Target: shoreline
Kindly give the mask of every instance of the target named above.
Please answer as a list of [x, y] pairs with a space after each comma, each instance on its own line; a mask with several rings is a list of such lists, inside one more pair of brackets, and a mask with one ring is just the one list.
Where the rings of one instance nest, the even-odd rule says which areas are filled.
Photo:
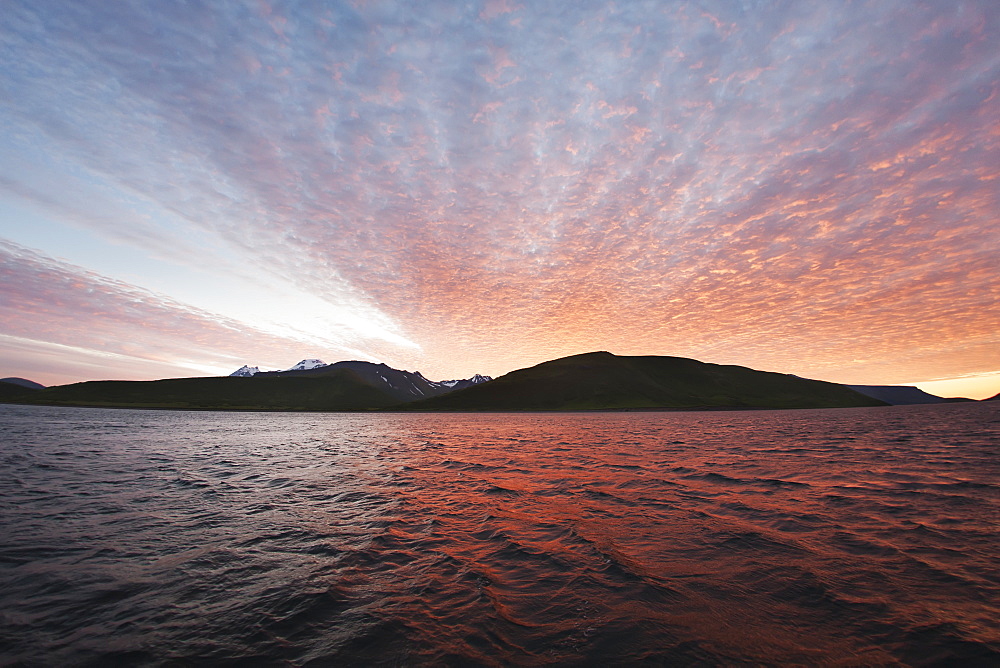
[[631, 413], [730, 412], [829, 410], [867, 408], [892, 408], [900, 406], [925, 405], [947, 405], [990, 402], [984, 400], [970, 400], [957, 402], [944, 402], [933, 404], [906, 404], [875, 406], [775, 407], [753, 406], [718, 406], [662, 407], [548, 409], [537, 408], [527, 409], [437, 410], [380, 408], [349, 410], [296, 409], [255, 407], [200, 407], [85, 404], [73, 404], [0, 401], [0, 405], [35, 406], [66, 408], [88, 408], [126, 410], [186, 411], [195, 412], [327, 414], [527, 414], [535, 413], [554, 414]]

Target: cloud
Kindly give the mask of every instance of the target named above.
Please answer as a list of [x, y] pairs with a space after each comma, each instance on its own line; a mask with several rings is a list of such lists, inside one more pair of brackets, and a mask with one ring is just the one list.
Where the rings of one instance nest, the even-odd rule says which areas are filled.
[[[134, 377], [145, 369], [171, 369], [182, 372], [214, 375], [230, 371], [248, 361], [272, 367], [285, 367], [296, 361], [288, 357], [311, 347], [309, 340], [275, 336], [238, 321], [196, 308], [125, 283], [44, 256], [16, 244], [0, 241], [0, 289], [5, 297], [0, 308], [0, 335], [5, 336], [4, 348], [12, 356], [3, 360], [6, 366], [18, 363], [16, 350], [49, 351], [76, 351], [71, 355], [92, 360], [111, 360], [120, 373], [125, 359], [137, 364], [128, 377]], [[367, 358], [371, 356], [363, 351], [340, 348], [340, 352]]]
[[[372, 305], [422, 349], [393, 355], [442, 376], [500, 372], [560, 354], [607, 348], [623, 353], [682, 354], [859, 383], [984, 371], [997, 341], [1000, 235], [996, 230], [998, 141], [994, 126], [999, 68], [992, 41], [998, 19], [989, 2], [962, 2], [959, 7], [890, 2], [845, 6], [794, 4], [750, 9], [731, 3], [489, 3], [323, 5], [214, 3], [178, 10], [140, 3], [109, 6], [15, 4], [4, 37], [4, 119], [44, 138], [64, 161], [230, 244], [250, 262], [329, 302]], [[77, 197], [71, 206], [91, 214]]]

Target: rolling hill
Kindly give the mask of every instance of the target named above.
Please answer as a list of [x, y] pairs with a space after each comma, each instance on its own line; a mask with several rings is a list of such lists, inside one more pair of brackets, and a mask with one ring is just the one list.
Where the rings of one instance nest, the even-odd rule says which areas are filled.
[[887, 386], [865, 385], [848, 385], [848, 387], [864, 395], [880, 400], [892, 405], [905, 405], [946, 403], [948, 399], [930, 394], [912, 386]]
[[399, 403], [397, 399], [365, 382], [349, 369], [343, 369], [324, 376], [314, 377], [215, 377], [183, 378], [152, 381], [91, 381], [49, 388], [18, 397], [16, 402], [34, 404], [109, 407], [242, 410], [320, 411], [353, 411], [387, 407]]
[[0, 379], [0, 402], [17, 401], [28, 397], [45, 388], [42, 385], [26, 379], [14, 377], [10, 377]]
[[879, 406], [887, 404], [838, 384], [806, 379], [784, 374], [758, 371], [744, 367], [712, 364], [684, 358], [656, 356], [617, 356], [607, 352], [594, 352], [562, 358], [512, 372], [490, 382], [442, 396], [410, 403], [404, 406], [405, 410], [449, 411], [611, 410], [636, 409], [763, 408], [813, 408]]

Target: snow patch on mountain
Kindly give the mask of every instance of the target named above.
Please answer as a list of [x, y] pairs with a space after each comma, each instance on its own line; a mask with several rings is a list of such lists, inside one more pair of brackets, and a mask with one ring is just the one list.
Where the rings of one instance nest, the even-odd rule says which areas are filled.
[[468, 379], [460, 379], [440, 381], [432, 384], [452, 388], [460, 387], [462, 388], [487, 382], [492, 380], [492, 377], [475, 374], [474, 376]]
[[244, 366], [229, 375], [232, 377], [250, 377], [255, 375], [260, 372], [259, 367], [255, 366], [251, 367], [247, 365]]
[[297, 371], [314, 369], [320, 367], [327, 366], [327, 364], [321, 360], [317, 359], [305, 359], [285, 371]]

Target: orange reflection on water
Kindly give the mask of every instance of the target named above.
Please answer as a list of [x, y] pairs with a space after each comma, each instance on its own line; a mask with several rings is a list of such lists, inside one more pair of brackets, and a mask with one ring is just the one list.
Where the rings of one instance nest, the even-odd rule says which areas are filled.
[[[983, 626], [982, 582], [967, 573], [994, 562], [984, 541], [990, 530], [982, 515], [965, 516], [953, 503], [968, 497], [955, 476], [977, 475], [973, 470], [954, 471], [954, 452], [933, 439], [893, 441], [884, 414], [868, 411], [745, 413], [398, 416], [411, 435], [385, 455], [400, 464], [392, 473], [400, 496], [399, 521], [388, 540], [414, 560], [397, 574], [427, 593], [420, 606], [449, 606], [436, 592], [449, 592], [463, 609], [461, 625], [494, 639], [493, 656], [505, 662], [586, 660], [588, 653], [613, 651], [623, 658], [739, 657], [745, 661], [886, 663], [919, 656], [920, 641], [892, 642], [923, 627], [964, 629], [948, 642], [991, 642], [999, 634]], [[426, 629], [416, 616], [409, 620], [427, 635], [441, 634], [440, 619], [428, 619]], [[934, 490], [959, 485], [952, 496]], [[462, 642], [457, 654], [478, 651]], [[966, 546], [957, 563], [956, 543]]]

